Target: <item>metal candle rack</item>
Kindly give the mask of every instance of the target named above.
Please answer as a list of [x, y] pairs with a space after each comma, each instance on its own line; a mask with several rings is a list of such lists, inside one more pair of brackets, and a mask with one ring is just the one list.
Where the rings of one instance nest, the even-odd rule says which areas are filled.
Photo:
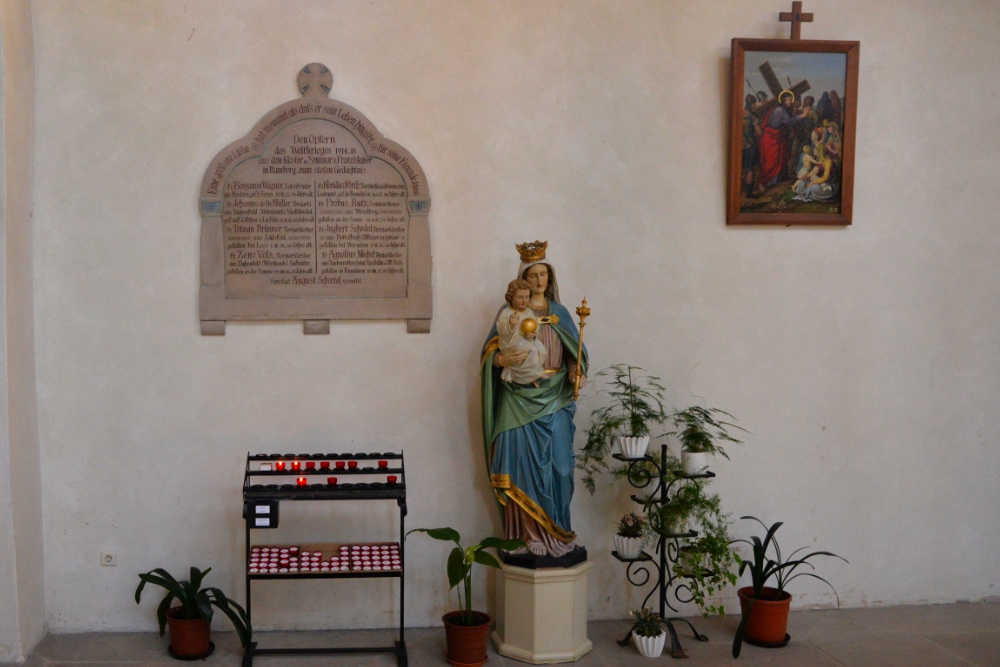
[[[404, 637], [404, 590], [403, 575], [405, 567], [404, 520], [407, 513], [405, 471], [402, 453], [372, 453], [336, 454], [247, 454], [243, 491], [245, 531], [246, 612], [252, 623], [252, 607], [251, 584], [258, 580], [376, 578], [399, 578], [399, 638], [390, 646], [376, 646], [299, 648], [260, 648], [255, 640], [244, 650], [243, 667], [251, 667], [256, 655], [317, 655], [371, 653], [394, 653], [399, 667], [407, 666], [407, 654]], [[278, 528], [281, 501], [329, 501], [333, 500], [395, 500], [400, 512], [398, 548], [400, 567], [378, 571], [361, 571], [355, 570], [320, 572], [250, 573], [251, 530]], [[305, 468], [307, 462], [346, 462], [357, 461], [357, 468]], [[270, 463], [273, 468], [280, 460], [287, 464], [285, 470], [262, 470], [260, 465]], [[387, 481], [340, 482], [341, 476], [346, 479], [379, 478]], [[326, 483], [327, 477], [338, 477], [337, 484]], [[297, 460], [302, 464], [293, 470], [291, 464]], [[386, 461], [387, 467], [377, 467], [378, 461]], [[306, 478], [306, 484], [298, 484], [298, 478]], [[390, 476], [396, 478], [396, 482], [389, 482]]]
[[[673, 565], [678, 559], [682, 541], [697, 537], [698, 532], [691, 530], [683, 533], [660, 534], [653, 549], [655, 558], [644, 551], [635, 559], [624, 558], [616, 551], [611, 552], [614, 557], [627, 564], [626, 577], [630, 584], [637, 587], [644, 587], [650, 582], [651, 576], [655, 576], [653, 587], [643, 600], [644, 608], [655, 593], [658, 600], [658, 613], [664, 620], [671, 639], [671, 654], [673, 658], [687, 658], [674, 627], [673, 622], [687, 623], [698, 641], [707, 642], [709, 637], [698, 632], [688, 620], [678, 617], [666, 617], [667, 607], [675, 613], [679, 610], [671, 604], [668, 593], [680, 603], [690, 603], [693, 599], [690, 588], [686, 582], [688, 575], [675, 575]], [[632, 500], [644, 506], [648, 503], [664, 506], [670, 504], [671, 488], [678, 483], [685, 483], [691, 480], [712, 478], [716, 475], [709, 471], [693, 475], [677, 475], [667, 470], [667, 446], [663, 443], [658, 461], [652, 453], [642, 458], [630, 459], [620, 454], [612, 454], [613, 458], [628, 463], [628, 481], [633, 488], [646, 489], [656, 482], [645, 498], [634, 494]], [[627, 646], [634, 630], [634, 626], [623, 639], [618, 641], [619, 645]], [[656, 474], [651, 474], [645, 465], [638, 465], [644, 462], [652, 467]], [[652, 567], [654, 574], [649, 574]]]

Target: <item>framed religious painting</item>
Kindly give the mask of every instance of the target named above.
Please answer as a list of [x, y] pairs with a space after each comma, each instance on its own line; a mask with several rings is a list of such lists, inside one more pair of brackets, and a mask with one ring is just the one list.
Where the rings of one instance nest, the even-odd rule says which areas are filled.
[[736, 38], [732, 41], [727, 224], [828, 225], [850, 225], [852, 220], [859, 53], [859, 41], [792, 40]]

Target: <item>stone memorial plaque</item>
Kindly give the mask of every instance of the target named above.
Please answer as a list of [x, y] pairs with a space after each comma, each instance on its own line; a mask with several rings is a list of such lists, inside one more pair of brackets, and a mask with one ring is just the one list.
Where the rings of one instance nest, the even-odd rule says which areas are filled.
[[300, 70], [298, 82], [303, 98], [281, 105], [264, 116], [247, 136], [225, 147], [212, 161], [203, 178], [200, 195], [202, 223], [200, 316], [203, 335], [224, 334], [226, 320], [304, 320], [304, 333], [329, 333], [330, 319], [407, 319], [409, 332], [428, 332], [432, 313], [431, 260], [428, 217], [431, 200], [423, 171], [409, 151], [384, 137], [367, 118], [352, 107], [328, 97], [333, 77], [323, 64], [313, 63]]

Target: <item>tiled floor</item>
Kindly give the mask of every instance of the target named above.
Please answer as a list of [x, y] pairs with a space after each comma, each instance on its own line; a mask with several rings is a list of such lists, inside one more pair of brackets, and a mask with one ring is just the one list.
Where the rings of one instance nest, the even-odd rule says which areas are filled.
[[[738, 663], [731, 658], [731, 642], [739, 618], [691, 619], [699, 630], [710, 638], [705, 644], [694, 640], [685, 625], [679, 635], [690, 660], [676, 664], [719, 665], [785, 665], [789, 666], [836, 665], [877, 666], [1000, 665], [1000, 602], [793, 612], [789, 622], [790, 645], [780, 649], [764, 649], [745, 645]], [[166, 642], [155, 634], [93, 633], [70, 635], [50, 635], [43, 640], [26, 663], [33, 667], [65, 667], [90, 665], [173, 666], [180, 664], [166, 654]], [[628, 631], [626, 621], [591, 621], [587, 629], [595, 649], [576, 663], [582, 667], [674, 664], [668, 653], [653, 662], [640, 657], [633, 646], [622, 648], [614, 642]], [[386, 631], [345, 632], [259, 633], [260, 646], [384, 645], [392, 642], [393, 634]], [[390, 655], [348, 655], [291, 658], [282, 656], [255, 658], [256, 667], [388, 667], [396, 663]], [[409, 666], [445, 665], [443, 629], [438, 628], [406, 630]], [[242, 653], [233, 632], [213, 633], [217, 652], [200, 664], [240, 666]], [[490, 646], [488, 666], [511, 667], [525, 664], [496, 654]]]

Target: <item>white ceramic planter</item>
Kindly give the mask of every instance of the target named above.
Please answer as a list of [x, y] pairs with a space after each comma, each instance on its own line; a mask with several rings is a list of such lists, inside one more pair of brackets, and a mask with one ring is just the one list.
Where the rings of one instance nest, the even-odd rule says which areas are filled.
[[650, 436], [616, 436], [619, 448], [623, 456], [628, 459], [639, 459], [645, 457], [648, 447]]
[[657, 637], [643, 637], [633, 632], [633, 640], [640, 654], [649, 658], [658, 658], [662, 653], [667, 633], [664, 628]]
[[682, 451], [682, 464], [685, 474], [692, 475], [704, 472], [708, 466], [708, 454], [704, 452], [694, 452]]
[[685, 546], [679, 550], [677, 563], [682, 574], [687, 575], [694, 575], [698, 571], [706, 569], [705, 564], [706, 556]]
[[639, 557], [642, 547], [642, 538], [625, 537], [617, 534], [613, 537], [616, 550], [621, 557], [627, 559], [635, 559]]

